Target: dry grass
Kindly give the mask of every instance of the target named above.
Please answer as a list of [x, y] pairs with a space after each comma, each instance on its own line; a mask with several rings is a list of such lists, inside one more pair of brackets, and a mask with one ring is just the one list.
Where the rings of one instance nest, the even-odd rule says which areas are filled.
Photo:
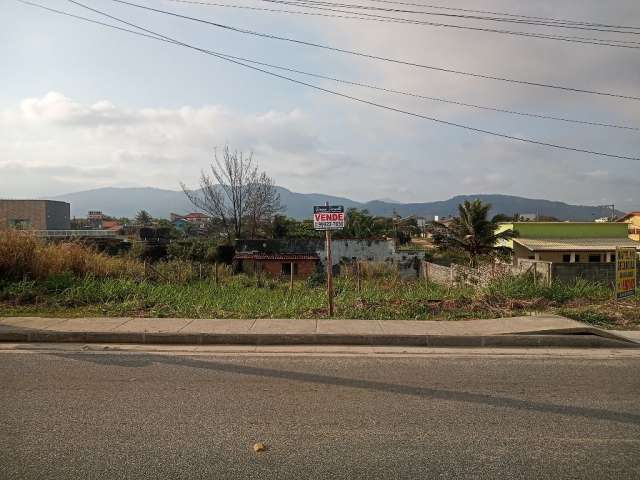
[[113, 257], [96, 251], [92, 248], [80, 243], [47, 243], [26, 232], [14, 231], [0, 231], [0, 278], [11, 280], [31, 279], [36, 280], [44, 280], [52, 276], [70, 272], [79, 277], [90, 275], [99, 278], [111, 277], [140, 279], [144, 277], [144, 267], [141, 262], [121, 257]]

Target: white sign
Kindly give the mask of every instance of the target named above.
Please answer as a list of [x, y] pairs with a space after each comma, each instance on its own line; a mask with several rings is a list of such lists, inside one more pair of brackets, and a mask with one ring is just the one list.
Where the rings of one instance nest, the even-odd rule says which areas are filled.
[[331, 206], [327, 205], [325, 206], [314, 206], [314, 212], [313, 216], [314, 222], [314, 228], [317, 230], [338, 230], [344, 228], [345, 219], [344, 206]]

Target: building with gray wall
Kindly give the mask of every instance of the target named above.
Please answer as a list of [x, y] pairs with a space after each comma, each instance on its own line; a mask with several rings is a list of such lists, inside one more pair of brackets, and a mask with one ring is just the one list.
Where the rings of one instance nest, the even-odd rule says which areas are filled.
[[16, 229], [27, 230], [66, 230], [70, 229], [70, 204], [66, 202], [47, 200], [4, 200], [0, 199], [0, 230]]
[[[332, 239], [332, 264], [337, 265], [342, 261], [349, 261], [353, 259], [364, 261], [392, 261], [395, 256], [395, 247], [392, 239]], [[285, 253], [316, 254], [322, 263], [326, 262], [327, 253], [325, 240], [320, 238], [286, 238], [284, 239], [242, 239], [236, 241], [236, 251], [241, 252], [247, 252], [254, 251], [268, 253]]]

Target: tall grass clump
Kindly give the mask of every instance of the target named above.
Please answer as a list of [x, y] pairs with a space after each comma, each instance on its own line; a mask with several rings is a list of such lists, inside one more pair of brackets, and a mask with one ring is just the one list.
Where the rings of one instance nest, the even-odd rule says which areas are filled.
[[69, 273], [79, 277], [92, 276], [100, 278], [113, 277], [121, 277], [138, 279], [144, 277], [144, 267], [141, 262], [121, 257], [114, 257], [101, 253], [90, 247], [76, 242], [54, 243], [47, 243], [27, 232], [9, 230], [0, 232], [0, 278], [8, 280], [45, 280], [53, 276]]
[[554, 281], [549, 285], [545, 285], [541, 282], [535, 282], [532, 275], [510, 275], [497, 278], [488, 283], [479, 293], [483, 297], [496, 303], [510, 299], [534, 299], [539, 298], [561, 303], [574, 299], [605, 300], [611, 296], [611, 292], [606, 285], [578, 278], [573, 282], [569, 283]]

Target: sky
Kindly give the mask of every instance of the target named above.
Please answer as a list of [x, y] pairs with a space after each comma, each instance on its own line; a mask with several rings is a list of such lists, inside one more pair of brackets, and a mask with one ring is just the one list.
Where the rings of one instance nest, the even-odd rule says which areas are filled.
[[[254, 154], [255, 161], [281, 186], [300, 192], [320, 192], [364, 201], [383, 198], [406, 202], [442, 200], [458, 194], [497, 193], [595, 205], [614, 203], [619, 210], [640, 210], [640, 163], [535, 145], [483, 134], [367, 105], [275, 78], [178, 45], [171, 45], [36, 9], [13, 0], [0, 1], [0, 197], [21, 198], [51, 196], [102, 187], [146, 186], [178, 190], [181, 181], [195, 188], [201, 171], [213, 161], [214, 149], [225, 146]], [[442, 27], [287, 14], [156, 0], [131, 0], [136, 3], [237, 27], [411, 62], [477, 73], [640, 97], [640, 49], [591, 45]], [[82, 3], [198, 47], [356, 82], [477, 105], [640, 128], [640, 101], [514, 84], [408, 66], [249, 35], [123, 5], [110, 0], [86, 0]], [[289, 73], [291, 77], [368, 101], [467, 126], [549, 143], [640, 158], [640, 132], [517, 116], [363, 88]], [[640, 42], [640, 3], [635, 0], [595, 0], [516, 2], [492, 0], [403, 0], [410, 3], [423, 3], [639, 27], [636, 35], [399, 13], [381, 14], [451, 24]], [[55, 8], [114, 23], [65, 0], [34, 0]], [[256, 0], [217, 1], [229, 5], [300, 10], [304, 8]], [[363, 0], [342, 3], [454, 13], [460, 12]]]

